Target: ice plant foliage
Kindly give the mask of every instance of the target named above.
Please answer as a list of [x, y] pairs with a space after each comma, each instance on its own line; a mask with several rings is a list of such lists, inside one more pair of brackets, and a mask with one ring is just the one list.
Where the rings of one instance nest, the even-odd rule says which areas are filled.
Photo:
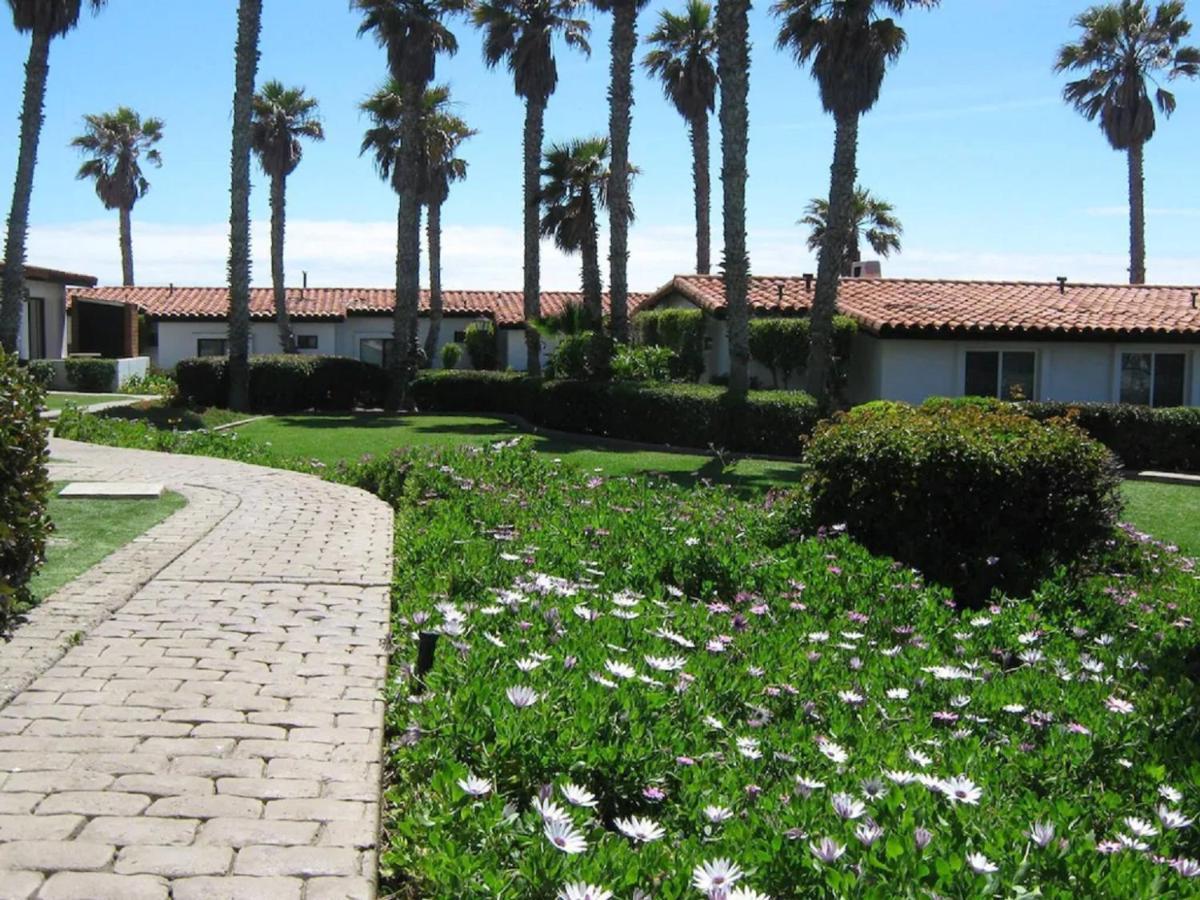
[[1096, 576], [1046, 582], [1031, 599], [994, 598], [983, 610], [958, 610], [947, 592], [891, 561], [873, 557], [842, 534], [807, 528], [802, 504], [781, 495], [742, 501], [719, 489], [684, 489], [662, 481], [609, 479], [507, 448], [403, 455], [345, 475], [382, 493], [396, 507], [395, 671], [411, 667], [419, 631], [442, 630], [437, 656], [420, 693], [400, 674], [388, 712], [390, 765], [381, 871], [398, 896], [610, 898], [1039, 896], [1056, 899], [1196, 896], [1200, 865], [1200, 768], [1194, 661], [1200, 582], [1192, 563], [1150, 542], [1119, 534]]

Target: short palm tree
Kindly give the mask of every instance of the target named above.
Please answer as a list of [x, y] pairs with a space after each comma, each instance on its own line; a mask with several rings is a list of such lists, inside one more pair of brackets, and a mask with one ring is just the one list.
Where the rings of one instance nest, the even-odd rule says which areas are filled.
[[150, 184], [141, 167], [142, 156], [150, 164], [161, 168], [161, 154], [155, 146], [162, 138], [163, 121], [156, 118], [143, 118], [129, 107], [119, 107], [114, 113], [85, 115], [85, 133], [72, 140], [72, 146], [89, 156], [80, 168], [77, 178], [93, 180], [97, 195], [107, 210], [119, 210], [119, 237], [122, 264], [123, 284], [131, 287], [134, 283], [131, 222], [132, 207], [149, 191]]
[[270, 178], [271, 228], [271, 267], [274, 303], [281, 350], [285, 353], [296, 353], [296, 346], [287, 311], [284, 259], [286, 216], [286, 180], [298, 167], [303, 155], [302, 138], [318, 141], [325, 140], [324, 128], [317, 114], [318, 101], [306, 94], [303, 87], [286, 88], [280, 81], [273, 80], [266, 83], [254, 97], [253, 107], [252, 146], [264, 172]]
[[[846, 236], [842, 276], [851, 275], [853, 264], [861, 260], [861, 241], [865, 240], [875, 253], [886, 258], [892, 253], [900, 251], [903, 227], [891, 204], [877, 198], [860, 185], [854, 192], [850, 230]], [[808, 225], [811, 231], [806, 244], [811, 251], [818, 251], [823, 244], [829, 221], [829, 200], [822, 198], [814, 198], [807, 207], [805, 215], [798, 224]]]
[[52, 39], [65, 35], [74, 29], [85, 5], [98, 12], [107, 0], [8, 0], [15, 29], [32, 35], [26, 67], [16, 172], [5, 243], [5, 265], [0, 290], [0, 348], [15, 354], [25, 294], [25, 264], [29, 217], [38, 147], [44, 116], [43, 112], [49, 67], [49, 50]]
[[1123, 0], [1091, 7], [1076, 18], [1075, 24], [1084, 31], [1079, 41], [1062, 47], [1056, 66], [1056, 71], [1082, 71], [1085, 76], [1066, 85], [1064, 98], [1092, 122], [1097, 119], [1112, 149], [1127, 153], [1130, 215], [1130, 282], [1137, 285], [1146, 282], [1144, 184], [1144, 148], [1156, 131], [1155, 107], [1168, 117], [1176, 110], [1176, 96], [1157, 83], [1156, 76], [1164, 75], [1168, 78], [1200, 76], [1200, 48], [1181, 44], [1191, 31], [1182, 0], [1165, 0], [1152, 13], [1146, 0]]
[[422, 146], [420, 124], [423, 92], [435, 77], [437, 55], [457, 52], [457, 40], [443, 21], [452, 14], [467, 10], [469, 0], [351, 0], [351, 6], [363, 14], [358, 34], [372, 34], [387, 53], [389, 69], [399, 91], [399, 149], [393, 169], [393, 184], [398, 194], [396, 279], [396, 302], [393, 326], [393, 350], [388, 359], [389, 376], [388, 409], [398, 409], [407, 399], [409, 383], [419, 361], [417, 344], [420, 282], [420, 199]]
[[466, 178], [469, 163], [456, 155], [462, 144], [477, 133], [460, 117], [451, 112], [450, 88], [442, 84], [424, 92], [421, 128], [425, 145], [422, 180], [421, 198], [426, 210], [426, 222], [430, 297], [429, 326], [424, 345], [425, 358], [430, 361], [436, 359], [443, 312], [441, 277], [441, 210], [449, 195], [451, 185]]
[[749, 385], [749, 318], [748, 295], [749, 261], [746, 245], [746, 221], [745, 188], [747, 176], [749, 52], [749, 0], [718, 0], [716, 18], [718, 73], [721, 86], [719, 120], [721, 128], [724, 248], [723, 262], [730, 364], [729, 393], [736, 402], [745, 398]]
[[646, 38], [652, 49], [645, 56], [642, 63], [647, 72], [660, 80], [665, 94], [688, 124], [692, 146], [696, 231], [696, 272], [709, 275], [711, 251], [709, 149], [709, 116], [715, 107], [718, 78], [713, 62], [716, 52], [716, 34], [713, 26], [711, 6], [704, 0], [691, 0], [682, 15], [662, 10], [657, 28]]
[[900, 56], [908, 40], [904, 31], [889, 14], [898, 15], [912, 8], [934, 8], [940, 0], [776, 0], [771, 11], [782, 20], [776, 45], [792, 51], [798, 64], [810, 64], [825, 110], [835, 118], [835, 139], [828, 210], [828, 226], [819, 257], [817, 282], [811, 312], [810, 347], [807, 369], [807, 391], [824, 401], [828, 397], [832, 350], [832, 324], [846, 246], [844, 236], [851, 226], [857, 171], [857, 142], [860, 117], [877, 103], [888, 65]]
[[540, 339], [534, 323], [540, 315], [540, 180], [545, 108], [557, 85], [558, 73], [554, 53], [554, 39], [560, 35], [568, 46], [590, 55], [590, 24], [578, 17], [584, 6], [583, 0], [483, 0], [474, 7], [474, 22], [484, 32], [483, 53], [485, 62], [490, 68], [504, 63], [513, 76], [515, 92], [526, 104], [523, 140], [523, 218], [524, 268], [523, 299], [528, 372], [532, 375], [540, 374]]
[[228, 334], [230, 409], [246, 412], [249, 408], [250, 260], [250, 229], [249, 210], [254, 88], [259, 57], [258, 47], [261, 28], [262, 0], [239, 0], [237, 39], [235, 51], [235, 88], [232, 120], [230, 254], [228, 267], [230, 308]]

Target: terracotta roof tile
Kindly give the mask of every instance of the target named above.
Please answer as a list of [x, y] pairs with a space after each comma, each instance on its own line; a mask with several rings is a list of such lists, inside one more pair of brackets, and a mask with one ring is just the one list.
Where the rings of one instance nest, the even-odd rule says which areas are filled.
[[[98, 281], [96, 277], [88, 275], [26, 264], [24, 268], [26, 280], [30, 280], [87, 287], [94, 287]], [[0, 259], [0, 274], [4, 271], [5, 265], [4, 261]]]

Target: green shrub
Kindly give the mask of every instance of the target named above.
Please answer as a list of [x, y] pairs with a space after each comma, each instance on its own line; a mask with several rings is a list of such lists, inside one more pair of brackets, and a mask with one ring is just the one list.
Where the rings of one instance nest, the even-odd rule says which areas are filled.
[[701, 309], [654, 309], [639, 313], [633, 318], [635, 342], [640, 345], [668, 347], [676, 354], [671, 363], [671, 378], [696, 382], [700, 380], [705, 370], [705, 343], [707, 318]]
[[39, 384], [44, 390], [48, 390], [53, 383], [55, 375], [55, 368], [54, 364], [47, 360], [33, 360], [28, 363], [27, 370], [29, 376]]
[[19, 367], [17, 357], [0, 349], [0, 636], [11, 627], [13, 616], [33, 600], [27, 585], [44, 559], [45, 544], [52, 527], [46, 512], [50, 488], [47, 467], [49, 457], [47, 429], [40, 415], [45, 396], [39, 383]]
[[1119, 475], [1111, 454], [1079, 429], [1062, 420], [1039, 422], [1010, 410], [990, 411], [967, 405], [915, 408], [897, 404], [855, 409], [818, 426], [805, 455], [812, 472], [813, 512], [817, 522], [830, 526], [842, 524], [872, 552], [893, 556], [954, 589], [958, 597], [972, 604], [985, 602], [994, 588], [1021, 596], [1060, 566], [1072, 568], [1092, 557], [1111, 536], [1119, 509]]
[[229, 388], [227, 358], [214, 356], [181, 360], [176, 366], [175, 373], [180, 402], [198, 408], [207, 408], [217, 406], [225, 406], [228, 400]]
[[580, 332], [582, 333], [564, 335], [559, 338], [556, 346], [549, 356], [546, 373], [550, 378], [586, 379], [592, 376], [592, 348], [594, 341], [594, 332]]
[[442, 348], [441, 355], [442, 367], [445, 369], [456, 369], [464, 351], [462, 345], [455, 342], [445, 344]]
[[82, 392], [105, 392], [113, 390], [117, 372], [116, 360], [80, 358], [69, 358], [64, 361], [67, 380], [75, 390]]
[[[379, 367], [357, 360], [341, 357], [288, 354], [284, 355], [255, 356], [250, 359], [250, 407], [252, 411], [277, 413], [298, 411], [307, 409], [346, 410], [359, 406], [374, 407], [381, 404], [386, 385], [386, 372]], [[180, 401], [196, 408], [223, 407], [228, 399], [227, 360], [223, 356], [181, 360], [175, 369]]]
[[[805, 371], [809, 349], [810, 322], [808, 318], [788, 317], [752, 318], [749, 324], [749, 344], [752, 358], [770, 370], [775, 388], [785, 385], [793, 373]], [[833, 326], [835, 380], [844, 379], [844, 367], [850, 357], [853, 336], [857, 333], [857, 323], [852, 319], [840, 315], [834, 317]]]
[[619, 344], [616, 348], [612, 362], [612, 375], [614, 379], [628, 381], [659, 381], [664, 382], [670, 380], [672, 363], [676, 357], [675, 352], [668, 347], [646, 345], [642, 346]]
[[473, 368], [479, 371], [492, 371], [498, 369], [499, 357], [496, 328], [493, 323], [489, 322], [471, 324], [466, 330], [464, 341], [468, 357]]
[[121, 393], [143, 395], [157, 395], [165, 399], [169, 402], [175, 398], [178, 392], [178, 384], [170, 373], [150, 369], [145, 375], [132, 375], [121, 384], [119, 389]]

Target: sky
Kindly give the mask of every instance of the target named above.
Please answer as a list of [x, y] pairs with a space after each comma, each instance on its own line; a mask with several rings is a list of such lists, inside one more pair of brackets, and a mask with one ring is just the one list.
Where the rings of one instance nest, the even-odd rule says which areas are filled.
[[[944, 0], [938, 9], [905, 14], [909, 48], [887, 75], [880, 100], [860, 129], [860, 182], [894, 206], [905, 227], [902, 253], [884, 261], [884, 276], [1123, 282], [1128, 264], [1126, 158], [1110, 149], [1099, 130], [1060, 100], [1065, 77], [1052, 72], [1057, 48], [1076, 34], [1071, 22], [1087, 0]], [[81, 157], [68, 144], [82, 129], [82, 116], [126, 105], [166, 120], [162, 169], [150, 170], [151, 192], [134, 209], [134, 250], [138, 284], [220, 285], [225, 279], [236, 0], [113, 0], [99, 16], [85, 15], [76, 31], [52, 45], [49, 84], [32, 208], [28, 262], [95, 274], [104, 283], [120, 283], [116, 212], [105, 212], [89, 183], [75, 180]], [[366, 123], [357, 106], [386, 77], [384, 54], [369, 37], [357, 38], [358, 17], [344, 0], [265, 0], [259, 77], [304, 86], [320, 103], [328, 140], [306, 146], [302, 163], [288, 181], [287, 283], [298, 284], [305, 270], [312, 286], [385, 286], [393, 283], [396, 197], [358, 150]], [[796, 224], [810, 199], [828, 193], [833, 130], [810, 74], [774, 45], [778, 24], [762, 1], [751, 12], [748, 240], [754, 274], [785, 275], [816, 271], [804, 228]], [[450, 84], [460, 114], [480, 133], [462, 148], [470, 170], [444, 207], [443, 278], [447, 288], [521, 288], [521, 105], [505, 69], [489, 70], [482, 62], [479, 35], [466, 20], [456, 20], [459, 53], [439, 61], [437, 79]], [[685, 123], [640, 68], [635, 77], [631, 160], [641, 170], [632, 189], [637, 218], [630, 235], [629, 287], [649, 291], [694, 268], [691, 158]], [[1146, 151], [1149, 281], [1200, 284], [1200, 82], [1175, 82], [1179, 111], [1164, 122]], [[559, 84], [546, 113], [546, 142], [607, 132], [608, 16], [592, 11], [591, 58], [558, 46]], [[0, 202], [9, 203], [28, 37], [6, 27], [0, 36], [0, 150]], [[267, 184], [256, 164], [252, 199], [254, 284], [270, 284]], [[543, 243], [542, 285], [547, 289], [578, 289], [579, 262]], [[720, 254], [719, 130], [714, 116], [712, 157], [714, 261]], [[640, 36], [651, 31], [661, 9], [681, 7], [684, 0], [653, 0], [639, 19]], [[1188, 13], [1200, 24], [1200, 2], [1191, 0]]]

